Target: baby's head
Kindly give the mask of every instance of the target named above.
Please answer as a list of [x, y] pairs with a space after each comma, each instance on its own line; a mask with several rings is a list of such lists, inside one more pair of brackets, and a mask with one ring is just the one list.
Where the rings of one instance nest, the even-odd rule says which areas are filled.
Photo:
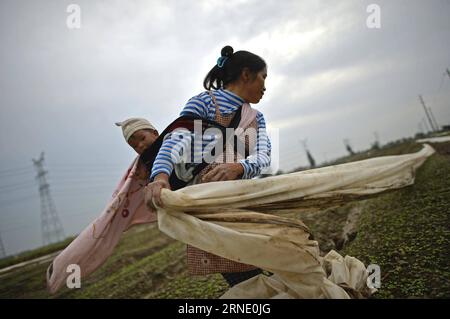
[[152, 145], [159, 135], [157, 131], [152, 124], [145, 119], [141, 118], [131, 118], [121, 122], [116, 123], [117, 126], [121, 126], [123, 133], [125, 139], [130, 146], [140, 155], [150, 146]]

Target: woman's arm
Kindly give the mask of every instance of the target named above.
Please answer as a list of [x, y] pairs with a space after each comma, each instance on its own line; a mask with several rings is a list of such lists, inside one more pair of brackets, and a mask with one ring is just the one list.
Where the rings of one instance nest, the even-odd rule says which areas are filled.
[[150, 183], [154, 180], [157, 175], [161, 174], [165, 174], [170, 177], [176, 163], [180, 161], [182, 150], [187, 147], [190, 139], [189, 134], [182, 132], [178, 132], [175, 130], [174, 132], [167, 134], [157, 155], [153, 164], [150, 177]]
[[267, 135], [265, 121], [262, 113], [258, 112], [257, 119], [258, 126], [257, 135], [257, 142], [251, 153], [247, 158], [236, 163], [227, 163], [219, 165], [203, 176], [202, 181], [205, 182], [224, 181], [242, 179], [250, 179], [256, 176], [260, 175], [262, 169], [270, 166], [271, 160], [271, 146], [270, 141]]
[[[176, 130], [174, 132], [167, 134], [155, 159], [150, 176], [151, 183], [147, 185], [145, 193], [145, 201], [149, 207], [153, 207], [153, 201], [157, 205], [162, 207], [162, 203], [160, 197], [161, 189], [165, 188], [170, 189], [169, 178], [173, 170], [176, 163], [180, 161], [182, 150], [190, 146], [192, 137], [189, 132]], [[203, 118], [207, 119], [207, 107], [202, 98], [203, 93], [190, 99], [181, 112], [181, 116], [194, 114]]]
[[258, 128], [257, 133], [257, 142], [254, 149], [246, 159], [238, 161], [243, 165], [244, 171], [241, 179], [250, 179], [257, 176], [261, 174], [262, 169], [270, 167], [271, 161], [271, 144], [267, 134], [265, 121], [264, 117], [262, 113], [258, 112], [257, 117]]
[[[180, 160], [180, 153], [183, 148], [189, 147], [192, 136], [185, 131], [176, 130], [173, 132], [168, 134], [163, 142], [154, 162], [150, 177], [150, 181], [154, 180], [156, 176], [163, 173], [170, 176], [174, 168], [175, 163]], [[207, 106], [204, 100], [208, 93], [202, 93], [189, 99], [182, 111], [181, 110], [180, 116], [191, 115], [195, 115], [207, 119]]]

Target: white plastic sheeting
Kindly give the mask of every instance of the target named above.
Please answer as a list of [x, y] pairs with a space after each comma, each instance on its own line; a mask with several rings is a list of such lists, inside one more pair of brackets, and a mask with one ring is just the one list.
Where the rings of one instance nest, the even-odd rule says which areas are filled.
[[343, 257], [332, 250], [326, 257], [320, 257], [318, 243], [310, 238], [309, 230], [301, 221], [278, 216], [282, 209], [290, 208], [313, 209], [323, 209], [385, 191], [404, 187], [414, 183], [415, 170], [435, 151], [428, 145], [424, 145], [423, 149], [416, 153], [403, 155], [382, 157], [261, 179], [218, 182], [191, 186], [175, 191], [163, 190], [161, 196], [165, 208], [158, 208], [158, 222], [160, 230], [176, 239], [201, 249], [232, 260], [257, 266], [274, 273], [271, 277], [260, 275], [243, 282], [227, 291], [222, 298], [348, 298], [358, 296], [368, 296], [373, 290], [368, 289], [366, 284], [367, 274], [365, 266], [357, 259], [349, 256]]

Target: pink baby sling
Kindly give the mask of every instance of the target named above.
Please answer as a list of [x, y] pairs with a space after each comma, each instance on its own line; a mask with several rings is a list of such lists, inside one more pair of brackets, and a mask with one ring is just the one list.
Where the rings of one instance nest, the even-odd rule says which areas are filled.
[[122, 234], [133, 225], [157, 221], [156, 212], [149, 210], [145, 205], [143, 188], [147, 181], [137, 178], [136, 173], [138, 161], [139, 157], [134, 160], [129, 168], [120, 181], [110, 201], [97, 219], [92, 222], [55, 258], [47, 270], [47, 287], [50, 293], [55, 293], [64, 285], [66, 278], [71, 274], [67, 272], [68, 266], [74, 264], [80, 266], [80, 278], [86, 277], [102, 265], [112, 253]]
[[[46, 277], [48, 290], [52, 294], [56, 293], [65, 283], [70, 274], [69, 265], [76, 265], [80, 266], [80, 279], [86, 277], [100, 267], [112, 253], [124, 231], [135, 225], [154, 222], [157, 220], [157, 214], [145, 205], [143, 189], [147, 181], [138, 177], [137, 171], [139, 162], [139, 156], [132, 163], [123, 176], [117, 186], [110, 201], [97, 219], [92, 222], [54, 259], [47, 269]], [[244, 102], [239, 127], [246, 128], [255, 118], [258, 112], [248, 104]]]

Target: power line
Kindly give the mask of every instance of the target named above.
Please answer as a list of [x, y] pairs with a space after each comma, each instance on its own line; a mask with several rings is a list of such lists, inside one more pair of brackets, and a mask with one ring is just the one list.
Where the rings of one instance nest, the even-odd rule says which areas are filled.
[[118, 176], [123, 177], [122, 176], [126, 171], [124, 168], [123, 170], [109, 171], [72, 171], [68, 170], [64, 171], [56, 171], [52, 170], [52, 176], [61, 177], [71, 177], [75, 176], [90, 177], [120, 177]]
[[0, 177], [3, 178], [13, 177], [18, 176], [31, 174], [30, 173], [33, 171], [28, 169], [27, 170], [23, 170], [13, 171], [14, 170], [8, 171], [3, 172], [5, 173], [0, 173]]
[[23, 183], [12, 184], [8, 185], [0, 185], [0, 192], [3, 192], [4, 190], [24, 187], [31, 185], [34, 186], [36, 185], [35, 182], [31, 181], [27, 181]]
[[129, 163], [125, 164], [115, 163], [104, 163], [100, 164], [97, 162], [95, 163], [58, 163], [48, 164], [48, 166], [55, 170], [62, 168], [71, 168], [78, 169], [83, 168], [102, 169], [106, 169], [119, 168], [126, 169], [131, 164]]
[[[52, 183], [63, 183], [82, 182], [90, 184], [93, 182], [102, 182], [106, 181], [111, 182], [116, 181], [118, 182], [121, 176], [117, 175], [79, 175], [81, 174], [69, 176], [57, 175], [53, 174], [53, 177], [51, 177]], [[0, 185], [0, 191], [8, 189], [26, 186], [36, 185], [36, 182], [32, 180], [24, 180], [16, 183]]]
[[11, 199], [0, 201], [0, 207], [2, 208], [10, 206], [16, 204], [24, 204], [28, 202], [25, 202], [25, 200], [33, 198], [37, 198], [39, 197], [35, 194], [33, 195], [23, 196], [23, 197]]
[[[84, 164], [67, 164], [69, 163], [63, 164], [59, 163], [59, 164], [48, 165], [53, 169], [51, 170], [56, 172], [63, 171], [75, 172], [79, 173], [90, 172], [96, 173], [94, 172], [106, 173], [111, 172], [111, 170], [119, 169], [121, 171], [125, 171], [128, 167], [129, 163], [127, 164], [114, 164], [110, 163], [102, 164], [95, 163], [91, 164], [86, 163]], [[33, 170], [33, 166], [24, 166], [20, 167], [12, 168], [0, 170], [0, 177], [11, 177], [19, 175], [24, 175], [29, 174]]]
[[[57, 180], [52, 182], [52, 183], [58, 187], [53, 188], [57, 191], [63, 190], [63, 191], [75, 189], [82, 187], [83, 188], [93, 188], [98, 187], [100, 188], [110, 186], [111, 189], [118, 183], [118, 179], [110, 179], [78, 180], [72, 179], [74, 180]], [[0, 191], [0, 198], [8, 193], [15, 193], [19, 192], [23, 193], [23, 190], [31, 188], [37, 186], [34, 182], [33, 184], [19, 184], [15, 185], [1, 186]]]
[[16, 230], [30, 228], [36, 225], [33, 223], [29, 222], [31, 223], [23, 223], [18, 226], [10, 227], [11, 228], [2, 229], [2, 232], [5, 233], [13, 231], [18, 231]]
[[32, 170], [33, 167], [28, 165], [28, 166], [19, 167], [6, 169], [2, 170], [0, 170], [0, 175], [7, 173], [9, 173], [13, 172], [13, 173], [17, 171], [30, 170]]
[[[57, 187], [52, 193], [55, 195], [67, 195], [86, 194], [86, 193], [90, 194], [95, 195], [92, 191], [93, 190], [106, 193], [110, 192], [112, 193], [117, 183], [105, 183], [99, 184], [85, 183], [81, 184], [71, 183], [69, 184], [63, 184], [64, 187]], [[0, 207], [8, 206], [17, 202], [18, 204], [22, 204], [24, 200], [34, 198], [38, 196], [35, 194], [28, 194], [27, 196], [23, 196], [18, 198], [12, 198], [8, 197], [4, 199], [0, 198]], [[16, 192], [23, 189], [21, 188], [17, 189], [13, 189], [2, 191], [2, 193], [9, 192]], [[22, 194], [24, 192], [19, 192]]]
[[[31, 227], [35, 226], [35, 223], [33, 222], [30, 222], [26, 223], [19, 223], [18, 225], [14, 225], [11, 227], [5, 229], [1, 229], [2, 232], [4, 233], [14, 231], [21, 229], [31, 228]], [[64, 215], [61, 216], [65, 218], [67, 217], [71, 218], [71, 217], [83, 215], [84, 216], [92, 215], [94, 213], [91, 211], [82, 211], [80, 212], [72, 213]]]
[[425, 128], [425, 133], [428, 133], [430, 130], [427, 122], [425, 118], [426, 117], [422, 117], [422, 122]]

